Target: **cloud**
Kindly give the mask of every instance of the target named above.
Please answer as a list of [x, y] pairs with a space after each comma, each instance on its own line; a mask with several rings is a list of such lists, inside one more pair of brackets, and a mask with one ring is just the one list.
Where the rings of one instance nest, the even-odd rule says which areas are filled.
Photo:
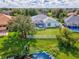
[[[72, 8], [70, 7], [75, 8], [79, 8], [78, 3], [79, 5], [79, 0], [52, 0], [54, 1], [50, 0], [42, 0], [44, 1], [40, 0], [21, 0], [23, 1], [17, 0], [9, 0], [3, 1], [5, 0], [0, 0], [0, 5], [1, 3], [0, 8], [4, 8], [4, 7], [8, 8], [12, 7], [11, 8], [39, 8], [37, 7], [42, 8]], [[28, 7], [28, 6], [29, 6], [30, 7]]]

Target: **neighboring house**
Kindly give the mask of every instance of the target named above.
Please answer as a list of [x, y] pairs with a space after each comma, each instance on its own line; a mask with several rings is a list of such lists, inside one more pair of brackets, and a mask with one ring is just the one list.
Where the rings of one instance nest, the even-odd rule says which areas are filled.
[[65, 25], [68, 26], [78, 26], [79, 28], [79, 16], [77, 15], [72, 15], [68, 17], [69, 18], [64, 19]]
[[67, 15], [68, 16], [77, 16], [78, 12], [75, 10], [70, 11]]
[[7, 35], [8, 34], [7, 29], [8, 21], [10, 21], [12, 17], [11, 16], [0, 13], [0, 36]]
[[65, 24], [66, 28], [67, 27], [74, 32], [79, 32], [79, 16], [77, 15], [72, 15], [70, 16], [64, 20]]
[[40, 15], [32, 16], [32, 20], [34, 24], [35, 23], [37, 27], [42, 28], [55, 27], [59, 27], [61, 24], [57, 21], [55, 21], [57, 20], [51, 17], [49, 17], [43, 14], [38, 14]]
[[76, 12], [72, 12], [67, 14], [69, 16], [73, 16], [71, 15], [75, 16], [78, 14]]

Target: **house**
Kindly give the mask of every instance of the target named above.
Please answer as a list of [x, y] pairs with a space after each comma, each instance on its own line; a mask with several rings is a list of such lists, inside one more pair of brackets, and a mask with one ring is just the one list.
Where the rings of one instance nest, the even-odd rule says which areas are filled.
[[79, 16], [77, 15], [72, 15], [68, 17], [69, 18], [64, 19], [65, 25], [70, 26], [79, 26]]
[[0, 36], [7, 35], [8, 34], [7, 29], [8, 21], [11, 20], [12, 17], [8, 15], [0, 13]]
[[73, 15], [75, 16], [79, 13], [75, 10], [72, 10], [66, 15], [68, 16], [72, 16]]
[[68, 26], [74, 27], [75, 25], [75, 27], [79, 26], [79, 16], [77, 11], [76, 10], [72, 10], [72, 11], [68, 13], [68, 18], [64, 19], [65, 25]]
[[36, 26], [36, 27], [43, 28], [55, 27], [59, 27], [61, 24], [55, 19], [51, 17], [49, 17], [43, 14], [38, 14], [40, 15], [32, 16], [32, 20], [34, 24], [35, 22]]
[[74, 32], [79, 32], [79, 16], [77, 15], [72, 15], [70, 16], [64, 20], [65, 24], [66, 28], [67, 27]]

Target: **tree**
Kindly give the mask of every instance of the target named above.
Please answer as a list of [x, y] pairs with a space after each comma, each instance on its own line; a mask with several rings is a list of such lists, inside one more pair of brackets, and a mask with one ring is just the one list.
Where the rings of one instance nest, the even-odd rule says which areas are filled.
[[[79, 48], [76, 46], [75, 45], [78, 40], [78, 39], [72, 37], [72, 32], [68, 30], [70, 29], [66, 28], [62, 28], [64, 29], [60, 29], [60, 35], [57, 35], [58, 44], [60, 51], [62, 51], [68, 54], [69, 52], [75, 56], [75, 55], [78, 56], [79, 55], [78, 51], [79, 53]], [[74, 52], [73, 53], [73, 51], [74, 51]]]
[[35, 26], [30, 17], [30, 16], [19, 15], [17, 16], [14, 18], [12, 18], [14, 19], [10, 21], [8, 25], [8, 30], [12, 32], [16, 32], [19, 33], [19, 38], [21, 39], [25, 39], [27, 42], [27, 46], [26, 44], [24, 49], [27, 51], [29, 51], [29, 44], [30, 46], [29, 42], [32, 40], [29, 40], [28, 36], [31, 36], [29, 35], [33, 36], [33, 33], [34, 35], [36, 31]]
[[[34, 39], [33, 40], [31, 39], [32, 40], [28, 39], [30, 41], [24, 40], [23, 40], [19, 37], [19, 33], [14, 32], [12, 33], [8, 33], [10, 34], [6, 37], [1, 39], [5, 40], [2, 44], [3, 47], [0, 47], [0, 53], [1, 59], [4, 59], [8, 57], [18, 57], [15, 59], [18, 59], [22, 57], [23, 56], [28, 56], [29, 54], [30, 49], [29, 51], [30, 45], [33, 46], [34, 45], [35, 47], [34, 43], [37, 41]], [[27, 50], [26, 48], [27, 46]]]
[[14, 16], [16, 16], [20, 14], [21, 15], [22, 15], [29, 16], [27, 15], [33, 16], [38, 14], [38, 9], [31, 9], [33, 8], [29, 9], [22, 9], [18, 8], [20, 9], [11, 9], [13, 17]]
[[12, 32], [16, 32], [20, 33], [22, 39], [26, 39], [27, 37], [27, 35], [33, 35], [35, 32], [35, 26], [30, 17], [30, 16], [19, 15], [17, 16], [10, 21], [8, 25], [8, 30]]
[[39, 13], [38, 9], [34, 9], [30, 8], [32, 9], [25, 9], [25, 15], [28, 15], [33, 16], [38, 14]]

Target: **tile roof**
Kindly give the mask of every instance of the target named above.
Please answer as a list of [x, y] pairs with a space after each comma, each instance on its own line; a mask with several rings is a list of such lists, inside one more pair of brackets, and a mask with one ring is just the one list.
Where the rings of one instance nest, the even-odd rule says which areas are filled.
[[0, 13], [0, 25], [7, 25], [9, 20], [12, 18], [11, 16]]

